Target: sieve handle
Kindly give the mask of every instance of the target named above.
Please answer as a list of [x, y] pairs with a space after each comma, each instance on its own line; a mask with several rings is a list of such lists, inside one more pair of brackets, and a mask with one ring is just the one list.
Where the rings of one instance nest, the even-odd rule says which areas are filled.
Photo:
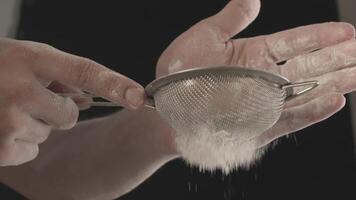
[[282, 86], [282, 89], [286, 89], [284, 90], [291, 89], [301, 87], [306, 87], [305, 89], [301, 91], [294, 94], [292, 94], [289, 96], [288, 96], [286, 100], [289, 100], [299, 96], [308, 92], [314, 89], [320, 85], [321, 84], [317, 81], [308, 81], [306, 82], [292, 83]]
[[[62, 97], [73, 98], [101, 98], [101, 97], [88, 93], [55, 93], [58, 95]], [[88, 102], [88, 103], [90, 106], [101, 107], [120, 107], [119, 105], [113, 102], [101, 100], [95, 101], [93, 100], [92, 102]]]
[[[102, 98], [102, 97], [88, 93], [81, 93], [83, 94], [77, 93], [58, 93], [56, 94], [63, 97], [74, 98], [78, 97], [87, 98]], [[91, 105], [89, 106], [102, 107], [121, 107], [121, 106], [113, 102], [100, 100], [96, 100], [98, 101], [93, 101], [87, 104]], [[154, 102], [152, 98], [151, 100], [150, 97], [145, 104], [145, 106], [151, 108], [155, 108]]]

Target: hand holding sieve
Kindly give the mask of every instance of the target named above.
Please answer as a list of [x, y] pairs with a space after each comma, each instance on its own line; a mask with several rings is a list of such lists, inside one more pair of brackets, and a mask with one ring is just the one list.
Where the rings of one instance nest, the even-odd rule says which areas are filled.
[[[274, 125], [278, 120], [282, 112], [283, 108], [285, 102], [291, 99], [299, 96], [313, 89], [319, 85], [318, 81], [312, 81], [296, 83], [292, 83], [284, 77], [263, 71], [236, 67], [215, 67], [211, 68], [199, 68], [182, 71], [162, 77], [150, 83], [146, 88], [146, 93], [150, 98], [149, 102], [146, 106], [154, 108], [158, 111], [164, 120], [169, 123], [174, 130], [194, 132], [201, 127], [207, 127], [211, 130], [218, 132], [222, 130], [232, 132], [238, 131], [241, 139], [248, 139], [265, 131]], [[91, 103], [92, 106], [117, 106], [111, 102], [96, 101]], [[79, 96], [96, 97], [90, 94], [77, 94], [63, 93], [62, 96], [69, 97]], [[305, 88], [298, 92], [294, 92], [294, 88]]]

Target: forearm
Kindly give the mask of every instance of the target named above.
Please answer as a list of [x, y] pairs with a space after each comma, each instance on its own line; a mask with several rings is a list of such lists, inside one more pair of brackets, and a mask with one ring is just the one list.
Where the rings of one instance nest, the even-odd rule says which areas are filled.
[[122, 195], [134, 188], [164, 164], [174, 158], [176, 154], [173, 147], [170, 134], [170, 129], [161, 122], [156, 112], [146, 109], [133, 112], [124, 110], [119, 113], [109, 117], [90, 121], [79, 124], [68, 133], [61, 133], [57, 132], [45, 143], [41, 147], [41, 152], [38, 158], [32, 162], [23, 166], [4, 168], [0, 169], [0, 177], [2, 181], [32, 199], [111, 199]]

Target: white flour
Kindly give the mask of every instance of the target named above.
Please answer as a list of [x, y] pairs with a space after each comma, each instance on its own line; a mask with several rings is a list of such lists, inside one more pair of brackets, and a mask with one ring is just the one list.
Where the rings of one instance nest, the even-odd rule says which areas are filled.
[[176, 60], [170, 63], [168, 68], [169, 72], [169, 73], [173, 73], [181, 70], [181, 69], [183, 65], [183, 64], [180, 60]]
[[230, 133], [225, 131], [215, 132], [211, 132], [206, 128], [202, 128], [194, 133], [176, 133], [176, 145], [182, 156], [190, 165], [197, 166], [202, 170], [212, 171], [220, 168], [226, 174], [235, 169], [241, 167], [247, 168], [254, 164], [263, 154], [265, 150], [257, 150], [253, 140], [247, 141], [242, 143], [235, 138], [237, 138], [235, 133]]

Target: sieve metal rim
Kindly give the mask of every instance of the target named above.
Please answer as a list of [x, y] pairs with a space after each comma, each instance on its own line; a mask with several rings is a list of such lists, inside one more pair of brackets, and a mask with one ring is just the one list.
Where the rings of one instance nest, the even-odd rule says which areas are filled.
[[[173, 73], [159, 78], [153, 81], [145, 87], [146, 94], [153, 99], [155, 93], [161, 88], [173, 82], [182, 80], [188, 78], [193, 78], [208, 73], [213, 73], [218, 72], [221, 74], [236, 75], [240, 77], [246, 76], [251, 77], [258, 77], [265, 80], [270, 83], [275, 84], [274, 86], [282, 89], [283, 86], [292, 83], [288, 79], [282, 76], [274, 74], [264, 71], [239, 67], [231, 66], [219, 66], [221, 67], [198, 68], [194, 68]], [[293, 95], [293, 89], [294, 88], [290, 87], [285, 89], [287, 98]]]
[[[180, 71], [157, 79], [149, 84], [145, 89], [145, 91], [148, 97], [146, 100], [145, 105], [147, 107], [155, 109], [154, 96], [157, 91], [163, 87], [171, 83], [189, 78], [193, 78], [199, 76], [204, 75], [204, 73], [218, 71], [222, 74], [230, 74], [238, 73], [237, 75], [241, 77], [247, 76], [252, 77], [258, 77], [267, 81], [266, 84], [272, 85], [274, 87], [284, 90], [286, 95], [284, 100], [288, 101], [308, 92], [316, 88], [320, 83], [317, 81], [308, 81], [304, 82], [292, 83], [289, 80], [282, 76], [259, 70], [243, 68], [239, 67], [231, 66], [220, 66], [222, 67], [200, 68], [195, 68], [187, 70]], [[116, 103], [112, 102], [103, 100], [93, 101], [87, 105], [93, 106], [108, 107], [121, 107]], [[88, 93], [79, 94], [75, 93], [55, 93], [58, 95], [71, 98], [76, 97], [80, 97], [101, 98], [103, 97]], [[296, 88], [307, 87], [306, 89], [300, 91], [295, 94], [293, 88]]]

